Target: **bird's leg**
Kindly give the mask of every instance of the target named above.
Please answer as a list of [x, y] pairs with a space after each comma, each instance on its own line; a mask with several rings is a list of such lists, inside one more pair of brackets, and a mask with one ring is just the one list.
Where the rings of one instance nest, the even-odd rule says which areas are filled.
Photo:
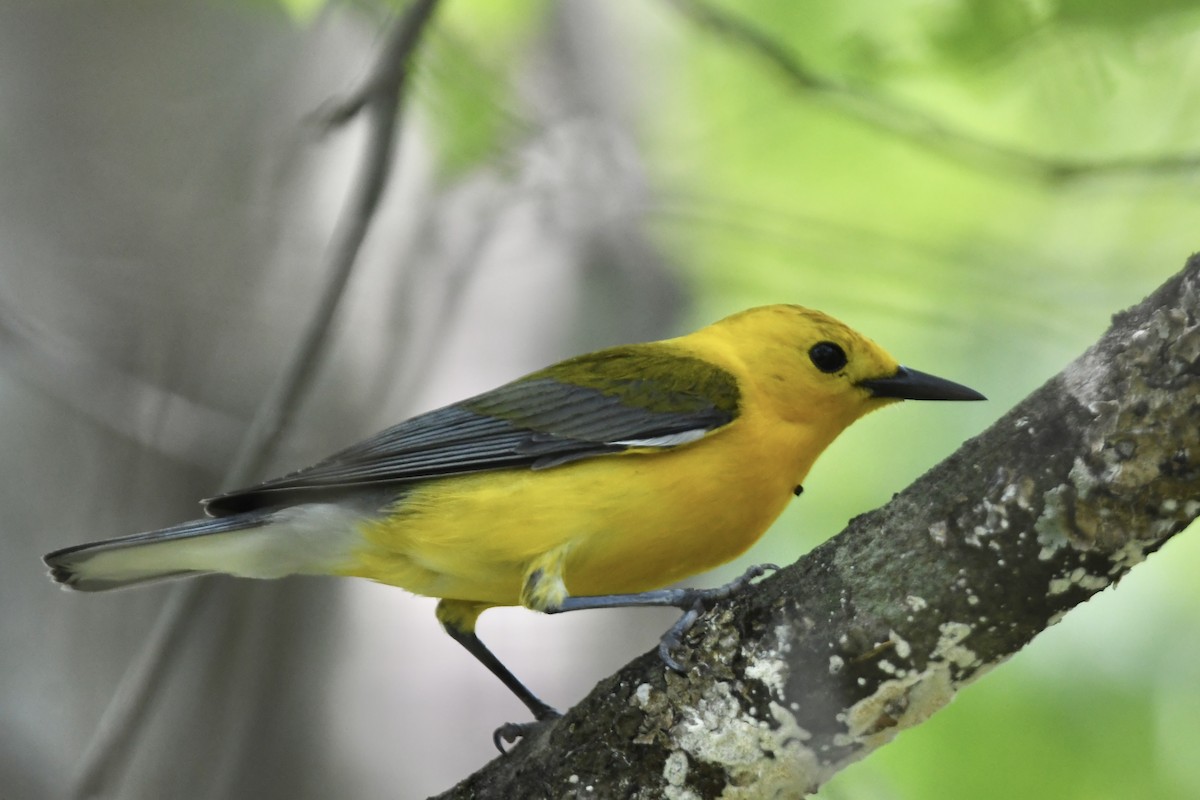
[[526, 723], [505, 723], [493, 732], [493, 742], [501, 753], [506, 752], [502, 742], [512, 743], [535, 730], [542, 725], [561, 716], [559, 712], [532, 693], [483, 643], [474, 632], [474, 622], [478, 615], [486, 606], [443, 600], [438, 607], [438, 617], [448, 635], [460, 644], [504, 683], [533, 714], [535, 721]]
[[718, 603], [734, 596], [747, 588], [757, 578], [769, 571], [779, 570], [778, 566], [771, 563], [752, 566], [741, 576], [722, 586], [710, 589], [680, 588], [649, 591], [640, 593], [590, 596], [567, 596], [556, 602], [541, 609], [546, 613], [558, 613], [577, 610], [641, 606], [663, 606], [680, 608], [685, 612], [676, 623], [661, 637], [658, 650], [661, 659], [670, 668], [678, 672], [685, 671], [673, 656], [673, 652], [681, 643], [683, 638], [699, 618]]

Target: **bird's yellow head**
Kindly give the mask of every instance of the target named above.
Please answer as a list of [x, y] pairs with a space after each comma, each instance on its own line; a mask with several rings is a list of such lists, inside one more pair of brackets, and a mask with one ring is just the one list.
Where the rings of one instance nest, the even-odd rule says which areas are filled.
[[773, 305], [749, 309], [724, 319], [694, 334], [741, 362], [744, 367], [736, 372], [750, 382], [742, 391], [753, 391], [782, 419], [827, 427], [833, 436], [866, 413], [902, 399], [939, 400], [981, 400], [983, 395], [961, 385], [901, 366], [885, 349], [841, 322], [821, 312], [795, 305]]

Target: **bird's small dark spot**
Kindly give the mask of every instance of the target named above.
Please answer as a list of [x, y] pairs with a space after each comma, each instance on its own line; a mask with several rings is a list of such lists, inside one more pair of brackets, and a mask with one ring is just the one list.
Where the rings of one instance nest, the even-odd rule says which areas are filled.
[[793, 491], [794, 496], [799, 496], [803, 493], [804, 489], [802, 485], [796, 485]]

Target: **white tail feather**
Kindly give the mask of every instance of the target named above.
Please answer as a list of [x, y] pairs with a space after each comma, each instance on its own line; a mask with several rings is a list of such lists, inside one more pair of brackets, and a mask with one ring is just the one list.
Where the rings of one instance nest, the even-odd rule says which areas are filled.
[[164, 529], [61, 550], [44, 557], [53, 578], [68, 587], [83, 591], [100, 591], [152, 581], [215, 572], [250, 578], [275, 578], [290, 574], [319, 574], [332, 572], [346, 563], [361, 540], [357, 526], [366, 519], [362, 512], [331, 504], [305, 504], [269, 513], [255, 512], [205, 520], [199, 520]]

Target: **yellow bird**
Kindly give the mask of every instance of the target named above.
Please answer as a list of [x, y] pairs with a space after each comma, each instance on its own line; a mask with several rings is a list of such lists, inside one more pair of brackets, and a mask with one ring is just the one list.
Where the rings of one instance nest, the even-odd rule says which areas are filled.
[[[751, 308], [680, 338], [616, 347], [569, 359], [477, 396], [409, 419], [306, 469], [203, 501], [209, 517], [160, 530], [57, 550], [44, 557], [54, 579], [75, 590], [98, 591], [167, 578], [216, 573], [253, 578], [322, 574], [362, 577], [440, 599], [436, 613], [445, 630], [502, 680], [541, 722], [559, 716], [501, 664], [473, 632], [479, 614], [492, 606], [519, 605], [547, 613], [629, 605], [673, 605], [687, 612], [663, 638], [660, 652], [667, 665], [678, 668], [671, 653], [685, 631], [711, 604], [746, 585], [761, 568], [718, 590], [659, 588], [731, 560], [756, 541], [787, 505], [820, 453], [850, 424], [868, 412], [899, 400], [981, 400], [983, 396], [968, 387], [900, 366], [883, 348], [822, 312], [790, 304]], [[496, 737], [512, 741], [537, 723], [502, 726]]]

